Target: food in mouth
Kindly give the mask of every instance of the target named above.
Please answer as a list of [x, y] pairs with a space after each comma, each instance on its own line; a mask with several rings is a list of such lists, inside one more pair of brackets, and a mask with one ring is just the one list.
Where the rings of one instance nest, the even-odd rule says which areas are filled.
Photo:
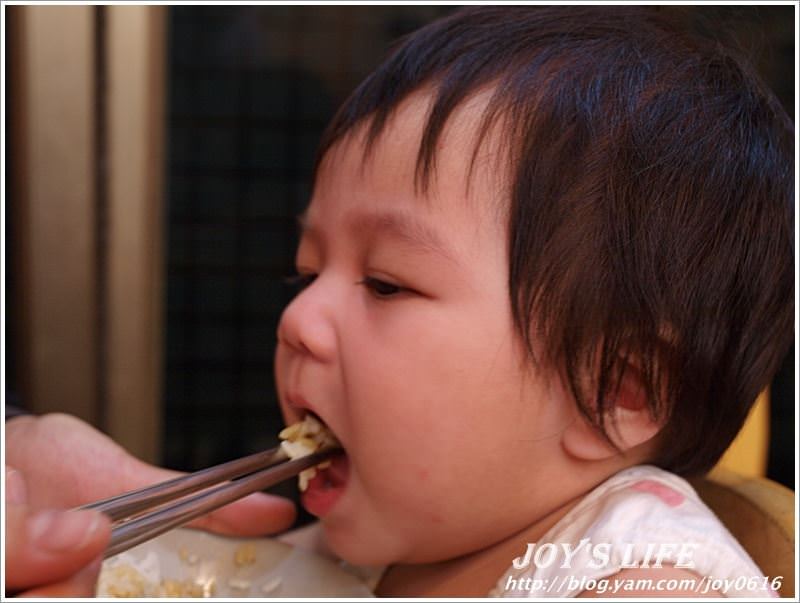
[[[281, 441], [281, 447], [291, 459], [303, 457], [313, 453], [339, 447], [340, 444], [333, 433], [319, 420], [311, 414], [307, 414], [303, 420], [286, 427], [278, 434]], [[308, 487], [309, 482], [316, 476], [318, 470], [324, 469], [330, 466], [331, 460], [326, 460], [319, 464], [303, 471], [298, 475], [300, 491], [305, 491]]]

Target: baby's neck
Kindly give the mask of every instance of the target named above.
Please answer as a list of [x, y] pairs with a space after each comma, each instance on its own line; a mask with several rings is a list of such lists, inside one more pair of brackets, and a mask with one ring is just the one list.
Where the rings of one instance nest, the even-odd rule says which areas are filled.
[[485, 597], [511, 565], [513, 559], [524, 555], [528, 543], [537, 541], [571, 509], [582, 499], [583, 495], [569, 501], [522, 530], [484, 549], [453, 559], [434, 563], [390, 566], [384, 574], [376, 590], [376, 595], [383, 597]]

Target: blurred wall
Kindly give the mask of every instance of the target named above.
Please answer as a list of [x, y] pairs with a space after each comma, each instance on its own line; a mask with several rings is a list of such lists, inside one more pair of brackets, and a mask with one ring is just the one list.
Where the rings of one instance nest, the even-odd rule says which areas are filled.
[[8, 383], [23, 405], [35, 413], [59, 411], [74, 414], [94, 424], [142, 458], [157, 460], [160, 456], [162, 265], [163, 202], [164, 10], [160, 7], [112, 6], [37, 6], [8, 7], [8, 91], [9, 101], [7, 155], [11, 155], [9, 206], [13, 233], [8, 254], [13, 272], [11, 309], [13, 372]]

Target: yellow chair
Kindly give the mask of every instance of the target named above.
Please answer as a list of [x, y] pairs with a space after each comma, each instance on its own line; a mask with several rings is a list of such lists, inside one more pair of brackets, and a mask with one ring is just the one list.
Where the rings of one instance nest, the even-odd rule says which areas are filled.
[[793, 491], [764, 477], [766, 469], [769, 444], [769, 392], [765, 391], [760, 395], [740, 433], [712, 471], [706, 477], [691, 481], [702, 499], [716, 514], [747, 551], [768, 578], [783, 577], [779, 591], [782, 597], [794, 597], [795, 589], [795, 495]]
[[763, 477], [766, 473], [769, 445], [769, 389], [760, 394], [740, 432], [720, 460], [717, 465], [748, 477]]
[[780, 484], [762, 477], [745, 477], [722, 467], [717, 467], [704, 478], [691, 481], [702, 499], [716, 514], [741, 544], [768, 578], [783, 577], [779, 591], [782, 597], [795, 597], [795, 549], [794, 492]]

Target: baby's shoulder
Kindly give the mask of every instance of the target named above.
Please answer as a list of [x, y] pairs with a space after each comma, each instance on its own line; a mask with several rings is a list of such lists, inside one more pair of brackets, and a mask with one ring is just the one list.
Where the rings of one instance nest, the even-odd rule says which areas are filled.
[[598, 486], [577, 505], [545, 536], [545, 540], [557, 542], [585, 543], [583, 555], [588, 559], [599, 557], [606, 559], [608, 567], [627, 568], [637, 559], [647, 565], [649, 559], [659, 559], [664, 563], [684, 567], [687, 558], [691, 559], [698, 555], [717, 557], [730, 548], [746, 559], [746, 554], [716, 516], [703, 502], [689, 483], [678, 476], [653, 466], [643, 465], [629, 468], [613, 476]]
[[606, 543], [610, 550], [611, 562], [625, 568], [631, 556], [643, 560], [645, 567], [650, 559], [661, 560], [664, 565], [675, 565], [704, 573], [719, 572], [723, 563], [741, 562], [757, 569], [748, 554], [687, 481], [676, 475], [653, 466], [643, 465], [629, 468], [613, 476], [590, 493], [573, 511], [573, 516], [564, 518], [551, 535], [559, 540], [586, 540], [597, 544]]
[[[527, 596], [573, 596], [618, 586], [617, 597], [627, 590], [638, 594], [637, 585], [673, 583], [697, 590], [703, 577], [728, 578], [763, 575], [747, 553], [703, 501], [687, 481], [678, 476], [653, 466], [644, 465], [629, 468], [613, 476], [595, 488], [534, 545], [541, 550], [539, 556], [533, 553], [528, 568], [509, 570], [492, 594], [503, 596], [520, 596], [519, 585], [535, 588], [536, 592], [527, 592]], [[537, 560], [549, 561], [542, 551], [559, 551], [558, 562], [536, 564]], [[770, 596], [759, 588], [745, 595]], [[515, 592], [509, 592], [509, 585], [514, 586]]]
[[647, 535], [660, 534], [673, 529], [681, 533], [693, 532], [703, 533], [712, 528], [725, 529], [714, 513], [705, 505], [691, 485], [681, 477], [653, 466], [642, 465], [629, 468], [613, 476], [598, 486], [584, 498], [561, 524], [571, 524], [574, 529], [595, 533], [629, 535], [646, 530]]

